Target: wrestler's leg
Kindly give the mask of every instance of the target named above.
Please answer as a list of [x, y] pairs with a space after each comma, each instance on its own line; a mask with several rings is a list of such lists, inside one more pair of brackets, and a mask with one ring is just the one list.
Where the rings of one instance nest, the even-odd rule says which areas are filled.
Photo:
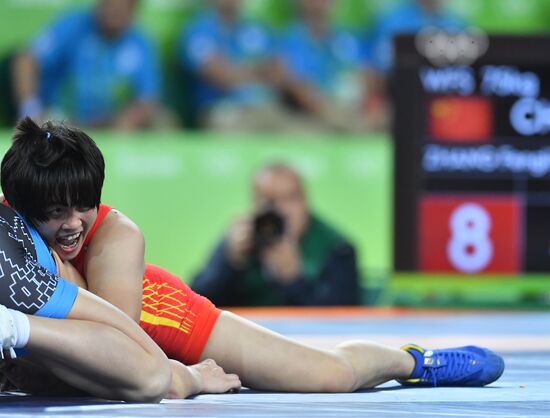
[[[136, 364], [134, 360], [145, 361], [141, 353], [131, 353], [136, 345], [131, 343], [129, 349], [120, 344], [120, 340], [117, 336], [112, 348], [121, 351], [104, 359], [101, 353], [84, 351], [79, 344], [89, 347], [99, 344], [106, 344], [104, 352], [109, 353], [109, 338], [105, 333], [113, 330], [101, 325], [98, 330], [89, 329], [90, 324], [83, 321], [71, 321], [77, 329], [67, 330], [66, 320], [57, 320], [51, 330], [52, 320], [29, 317], [33, 330], [33, 343], [27, 346], [28, 354], [25, 358], [7, 359], [0, 363], [0, 370], [17, 389], [36, 395], [47, 396], [69, 396], [89, 393], [108, 398], [117, 398], [145, 402], [151, 399], [147, 391], [131, 389], [130, 396], [124, 386], [132, 385], [136, 386], [141, 379], [151, 383], [159, 380], [155, 375], [159, 370], [150, 370], [151, 361], [144, 364]], [[168, 360], [172, 373], [172, 383], [168, 392], [163, 395], [167, 398], [178, 399], [185, 398], [192, 394], [202, 391], [209, 393], [222, 393], [232, 389], [239, 389], [241, 385], [238, 376], [224, 373], [212, 359], [188, 367], [177, 361]], [[68, 343], [69, 354], [74, 354], [72, 347], [78, 348], [78, 355], [73, 357], [61, 350], [50, 347], [50, 332], [61, 332], [64, 344]], [[75, 344], [74, 338], [65, 339], [64, 331], [76, 332], [76, 338], [85, 337]], [[90, 331], [102, 333], [89, 344]], [[139, 371], [150, 373], [144, 376], [135, 375]], [[55, 355], [53, 359], [47, 354], [50, 349]], [[133, 369], [128, 371], [124, 363], [128, 363]], [[122, 383], [116, 383], [124, 372]], [[152, 388], [154, 394], [159, 389]], [[85, 356], [90, 356], [91, 360], [87, 360]], [[54, 339], [59, 336], [51, 335]]]
[[157, 376], [157, 372], [151, 367], [155, 362], [147, 362], [154, 360], [136, 342], [120, 331], [104, 324], [82, 320], [58, 320], [29, 316], [31, 331], [29, 343], [26, 348], [34, 360], [45, 367], [63, 381], [96, 396], [111, 399], [121, 399], [131, 401], [151, 402], [160, 400], [166, 391], [158, 386], [163, 383]]
[[[55, 375], [67, 383], [97, 396], [134, 401], [159, 401], [167, 392], [171, 382], [170, 366], [166, 357], [158, 347], [138, 326], [119, 310], [96, 296], [81, 288], [66, 319], [53, 319], [23, 314], [19, 312], [10, 313], [8, 309], [3, 310], [4, 333], [10, 330], [5, 327], [11, 325], [13, 338], [17, 340], [28, 332], [29, 339], [25, 346], [23, 337], [19, 348], [24, 346], [31, 356]], [[12, 322], [8, 321], [11, 314]]]
[[88, 392], [76, 388], [63, 381], [54, 375], [47, 369], [29, 355], [12, 359], [6, 358], [0, 362], [0, 373], [2, 381], [0, 391], [22, 391], [37, 396], [89, 396]]
[[226, 372], [238, 374], [244, 385], [255, 389], [266, 390], [303, 392], [348, 392], [361, 388], [372, 387], [392, 379], [405, 379], [409, 377], [414, 367], [413, 357], [404, 351], [373, 343], [360, 341], [345, 343], [331, 350], [325, 350], [309, 347], [266, 329], [234, 314], [224, 311], [217, 320], [200, 359], [213, 358]]
[[[130, 339], [112, 327], [88, 321], [74, 320], [55, 320], [29, 316], [31, 335], [24, 357], [5, 361], [4, 372], [18, 389], [36, 395], [70, 395], [75, 392], [75, 387], [99, 397], [128, 399], [129, 392], [136, 392], [138, 386], [152, 376], [140, 376], [135, 373], [144, 370], [138, 362], [147, 360], [139, 347]], [[141, 401], [149, 398], [143, 392], [133, 398]]]

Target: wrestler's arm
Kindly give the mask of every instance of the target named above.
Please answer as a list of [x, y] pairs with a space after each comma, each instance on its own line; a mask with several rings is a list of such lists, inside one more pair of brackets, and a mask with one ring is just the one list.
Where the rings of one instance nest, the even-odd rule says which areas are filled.
[[[69, 372], [69, 376], [58, 376], [69, 383], [81, 388], [93, 388], [95, 393], [99, 393], [106, 381], [109, 389], [113, 380], [119, 384], [117, 391], [129, 390], [133, 399], [136, 388], [147, 393], [162, 390], [165, 397], [180, 399], [198, 393], [221, 393], [234, 389], [239, 389], [241, 385], [239, 378], [234, 374], [227, 374], [210, 358], [189, 367], [172, 360], [166, 362], [167, 358], [161, 350], [140, 327], [114, 306], [85, 290], [79, 288], [79, 294], [67, 318], [89, 321], [99, 324], [104, 324], [119, 331], [112, 348], [99, 345], [109, 343], [113, 330], [108, 334], [103, 333], [100, 337], [75, 327], [73, 340], [79, 342], [77, 347], [64, 347], [63, 357], [72, 356], [71, 350], [83, 350], [79, 347], [85, 344], [89, 353], [79, 352], [75, 359], [67, 364], [64, 358], [61, 364], [53, 363], [57, 368], [61, 367], [63, 371]], [[96, 356], [99, 349], [108, 357], [108, 361], [88, 358]], [[130, 371], [126, 370], [123, 377], [117, 368], [120, 364], [128, 364]], [[88, 380], [88, 373], [92, 376], [99, 374], [104, 377], [100, 382]], [[166, 375], [171, 376], [167, 387], [158, 387], [166, 383], [162, 378]], [[139, 345], [142, 351], [136, 350], [135, 343]], [[126, 341], [123, 336], [134, 341]], [[136, 382], [142, 382], [140, 387]], [[127, 397], [126, 392], [121, 393]]]
[[[37, 375], [40, 379], [49, 376], [42, 371], [28, 367], [23, 372], [15, 366], [12, 375], [6, 373], [15, 384], [23, 390], [45, 394], [61, 394], [73, 393], [71, 385], [96, 396], [142, 402], [159, 400], [158, 393], [162, 392], [161, 396], [181, 399], [200, 392], [215, 393], [240, 388], [240, 381], [235, 374], [227, 374], [211, 359], [189, 367], [170, 359], [168, 365], [172, 375], [169, 390], [160, 385], [166, 382], [164, 375], [167, 371], [165, 363], [166, 357], [140, 327], [118, 309], [81, 288], [66, 318], [74, 321], [54, 321], [45, 318], [29, 317], [33, 331], [28, 347], [30, 360], [45, 367], [70, 386], [60, 386], [55, 380], [47, 379], [42, 382], [36, 382]], [[53, 252], [58, 268], [58, 274], [78, 285], [86, 284], [71, 263], [63, 263]]]
[[157, 401], [166, 396], [171, 385], [171, 368], [165, 355], [158, 347], [138, 326], [119, 310], [86, 290], [79, 289], [77, 297], [65, 320], [56, 320], [34, 316], [29, 317], [31, 328], [31, 337], [27, 346], [29, 354], [62, 380], [97, 396], [135, 401]]
[[240, 388], [240, 381], [235, 374], [227, 374], [211, 359], [189, 367], [172, 360], [168, 361], [160, 349], [138, 326], [119, 310], [87, 291], [79, 289], [75, 303], [66, 318], [72, 321], [29, 316], [31, 335], [27, 348], [32, 360], [43, 366], [64, 382], [96, 396], [111, 399], [119, 399], [136, 402], [156, 402], [165, 397], [182, 399], [199, 392], [216, 393]]
[[145, 267], [144, 260], [145, 245], [143, 236], [138, 226], [119, 211], [111, 210], [95, 234], [87, 250], [84, 265], [84, 272], [89, 290], [93, 293], [115, 305], [132, 318], [135, 322], [139, 322], [141, 310], [143, 276]]
[[59, 276], [83, 289], [87, 289], [87, 283], [74, 266], [68, 261], [62, 261], [58, 254], [55, 251], [51, 250], [53, 256], [56, 264], [57, 269], [57, 273]]
[[[144, 248], [143, 237], [138, 227], [118, 211], [111, 211], [112, 217], [108, 215], [96, 233], [87, 251], [84, 269], [87, 276], [86, 280], [89, 290], [116, 306], [126, 313], [134, 312], [134, 321], [138, 322], [141, 309], [141, 295], [144, 265]], [[173, 360], [169, 362], [172, 373], [172, 380], [170, 389], [166, 396], [170, 398], [185, 398], [198, 392], [217, 393], [238, 389], [241, 385], [239, 378], [234, 374], [227, 374], [212, 360], [208, 359], [191, 366], [186, 366]], [[64, 264], [62, 268], [63, 273], [72, 279], [77, 284], [82, 279], [73, 266]]]

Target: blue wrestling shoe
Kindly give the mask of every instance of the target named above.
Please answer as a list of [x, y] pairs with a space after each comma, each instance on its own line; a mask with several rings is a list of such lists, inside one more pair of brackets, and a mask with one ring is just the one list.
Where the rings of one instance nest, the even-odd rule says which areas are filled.
[[409, 379], [399, 382], [404, 386], [468, 386], [479, 387], [487, 385], [498, 379], [504, 371], [504, 361], [500, 356], [488, 349], [481, 347], [471, 346], [434, 350], [426, 350], [414, 344], [401, 347], [415, 358], [416, 365]]

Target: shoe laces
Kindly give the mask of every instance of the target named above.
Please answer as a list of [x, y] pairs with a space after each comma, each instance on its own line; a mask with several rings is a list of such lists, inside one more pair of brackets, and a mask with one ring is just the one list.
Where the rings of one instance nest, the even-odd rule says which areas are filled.
[[436, 353], [429, 351], [424, 354], [424, 371], [422, 375], [421, 380], [430, 382], [437, 387], [438, 381], [455, 380], [467, 375], [469, 373], [470, 367], [476, 363], [470, 353], [463, 351], [445, 351]]

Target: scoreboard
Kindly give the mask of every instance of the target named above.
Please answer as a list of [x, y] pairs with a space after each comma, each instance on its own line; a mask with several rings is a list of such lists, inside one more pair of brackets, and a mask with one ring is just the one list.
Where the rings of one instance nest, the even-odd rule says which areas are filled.
[[398, 36], [395, 41], [395, 65], [391, 81], [391, 93], [394, 106], [393, 132], [394, 144], [394, 267], [396, 271], [409, 271], [475, 274], [515, 274], [525, 272], [550, 272], [550, 36], [482, 36], [476, 33], [448, 34], [434, 32], [433, 36]]

